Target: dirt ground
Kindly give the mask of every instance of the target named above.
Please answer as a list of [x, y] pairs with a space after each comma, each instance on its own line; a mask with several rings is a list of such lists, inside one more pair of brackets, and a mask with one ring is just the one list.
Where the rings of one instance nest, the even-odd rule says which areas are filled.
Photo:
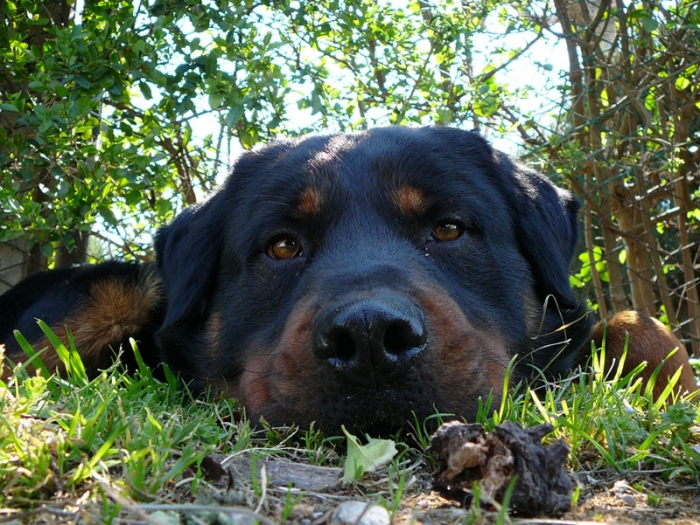
[[667, 483], [650, 479], [648, 475], [632, 475], [614, 476], [607, 480], [594, 481], [585, 490], [578, 507], [564, 518], [575, 520], [593, 521], [598, 523], [660, 525], [668, 524], [683, 525], [700, 525], [700, 487]]
[[[585, 524], [700, 525], [700, 487], [689, 485], [686, 480], [679, 482], [665, 482], [652, 473], [645, 472], [620, 474], [612, 472], [578, 473], [573, 476], [580, 491], [577, 504], [564, 516], [522, 519], [512, 515], [512, 522], [539, 524]], [[391, 500], [391, 494], [387, 492], [387, 479], [373, 474], [359, 486], [345, 487], [337, 482], [341, 470], [336, 468], [318, 467], [268, 459], [265, 476], [270, 486], [267, 505], [261, 507], [262, 514], [277, 522], [280, 516], [281, 498], [291, 483], [300, 489], [301, 498], [297, 504], [299, 512], [292, 516], [291, 522], [303, 525], [326, 525], [331, 511], [344, 501]], [[428, 525], [468, 523], [473, 516], [472, 511], [456, 502], [445, 499], [432, 489], [433, 482], [427, 465], [416, 464], [409, 467], [403, 497], [392, 522], [395, 525], [421, 524]], [[223, 462], [225, 469], [232, 474], [234, 480], [250, 474], [250, 464], [246, 458]], [[482, 505], [482, 511], [474, 523], [490, 524], [497, 520], [497, 512]]]
[[[532, 524], [577, 524], [584, 525], [588, 523], [619, 525], [700, 525], [700, 487], [695, 487], [661, 484], [646, 481], [645, 485], [649, 492], [643, 492], [635, 489], [622, 477], [615, 481], [611, 480], [598, 482], [582, 491], [578, 505], [570, 513], [554, 518], [532, 518], [519, 520], [517, 516], [512, 516], [511, 520], [516, 523], [521, 522]], [[394, 523], [395, 525], [417, 523], [426, 525], [460, 523], [469, 516], [469, 512], [433, 493], [426, 493], [407, 500]], [[497, 513], [483, 513], [481, 520], [476, 523], [492, 523], [496, 521]]]
[[[253, 483], [250, 455], [244, 453], [236, 457], [213, 456], [202, 465], [207, 479], [192, 492], [191, 477], [163, 490], [157, 497], [139, 501], [121, 496], [120, 491], [105, 484], [88, 491], [78, 502], [66, 494], [29, 511], [0, 515], [0, 523], [15, 525], [27, 523], [50, 525], [105, 522], [104, 505], [92, 502], [97, 491], [118, 505], [118, 512], [108, 520], [115, 525], [142, 523], [153, 525], [209, 524], [262, 525], [285, 523], [292, 525], [335, 525], [330, 516], [339, 505], [352, 501], [381, 503], [393, 513], [392, 525], [492, 525], [498, 522], [498, 509], [482, 504], [479, 511], [443, 497], [433, 490], [433, 480], [429, 466], [422, 461], [409, 462], [401, 469], [406, 484], [400, 488], [396, 486], [396, 471], [389, 480], [386, 474], [370, 474], [358, 484], [344, 485], [340, 482], [342, 468], [309, 465], [300, 458], [269, 458], [257, 460], [257, 483]], [[591, 524], [628, 525], [700, 525], [700, 486], [690, 484], [688, 480], [664, 481], [658, 473], [640, 472], [596, 472], [572, 474], [579, 491], [577, 505], [563, 516], [526, 518], [511, 516], [504, 522], [540, 525], [586, 525]]]

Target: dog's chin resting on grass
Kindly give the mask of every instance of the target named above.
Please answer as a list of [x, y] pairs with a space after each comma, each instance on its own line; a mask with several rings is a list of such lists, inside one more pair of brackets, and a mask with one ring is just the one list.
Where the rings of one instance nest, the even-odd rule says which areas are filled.
[[[254, 421], [263, 416], [272, 425], [293, 423], [334, 432], [343, 424], [357, 431], [385, 433], [440, 411], [471, 419], [489, 396], [497, 407], [506, 377], [511, 385], [534, 377], [556, 380], [587, 360], [593, 338], [601, 344], [602, 328], [592, 329], [591, 314], [570, 288], [568, 269], [577, 248], [577, 200], [539, 173], [492, 149], [477, 133], [446, 127], [409, 128], [387, 127], [354, 134], [322, 135], [276, 142], [242, 156], [225, 184], [204, 203], [190, 207], [159, 231], [155, 245], [157, 263], [138, 265], [119, 261], [34, 275], [0, 297], [0, 339], [14, 363], [26, 359], [12, 332], [19, 329], [37, 350], [50, 345], [34, 320], [42, 319], [62, 338], [68, 325], [89, 374], [109, 365], [115, 350], [122, 347], [129, 362], [129, 337], [137, 339], [141, 353], [150, 367], [165, 362], [196, 391], [210, 391], [238, 398]], [[625, 369], [647, 360], [645, 379], [672, 349], [680, 347], [658, 375], [655, 391], [658, 395], [679, 367], [684, 367], [677, 390], [696, 389], [686, 350], [664, 326], [638, 312], [619, 314], [607, 323], [606, 355], [620, 359], [627, 333], [631, 334]], [[62, 367], [50, 349], [42, 357], [49, 370]]]

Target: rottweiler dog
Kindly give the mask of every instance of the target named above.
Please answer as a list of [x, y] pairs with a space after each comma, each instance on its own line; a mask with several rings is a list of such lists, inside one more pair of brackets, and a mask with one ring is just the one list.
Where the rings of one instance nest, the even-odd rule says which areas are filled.
[[[478, 133], [445, 127], [410, 128], [390, 127], [353, 134], [335, 134], [280, 141], [242, 156], [223, 187], [202, 204], [188, 208], [156, 236], [157, 267], [114, 262], [33, 276], [0, 298], [0, 337], [11, 360], [23, 360], [12, 333], [17, 328], [39, 347], [46, 346], [34, 320], [41, 317], [59, 333], [69, 326], [91, 374], [105, 365], [130, 336], [136, 338], [148, 363], [165, 362], [197, 391], [206, 389], [239, 399], [253, 419], [263, 416], [272, 424], [312, 425], [333, 433], [342, 424], [356, 431], [388, 433], [416, 417], [424, 419], [437, 411], [472, 418], [490, 395], [497, 406], [511, 362], [511, 384], [537, 376], [553, 380], [583, 362], [590, 351], [593, 325], [585, 304], [576, 299], [569, 284], [569, 264], [577, 248], [577, 202], [571, 193], [552, 184], [545, 176], [492, 149]], [[668, 376], [683, 364], [686, 390], [695, 388], [685, 349], [681, 349]], [[657, 363], [674, 347], [647, 352], [644, 357]], [[61, 367], [53, 355], [43, 358], [52, 367]]]

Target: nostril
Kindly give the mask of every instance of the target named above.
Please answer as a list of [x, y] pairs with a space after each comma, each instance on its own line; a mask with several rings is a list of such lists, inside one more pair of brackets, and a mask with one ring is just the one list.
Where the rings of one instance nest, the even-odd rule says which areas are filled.
[[341, 326], [332, 326], [318, 332], [316, 336], [316, 342], [314, 346], [314, 353], [319, 359], [327, 360], [339, 368], [345, 368], [352, 365], [358, 354], [358, 348], [352, 333], [348, 330]]
[[355, 357], [357, 350], [352, 335], [345, 331], [340, 330], [334, 333], [333, 338], [335, 349], [335, 358], [344, 363], [350, 363]]
[[405, 353], [421, 347], [425, 344], [426, 340], [425, 332], [421, 326], [415, 328], [411, 323], [403, 321], [395, 321], [388, 325], [384, 334], [383, 345], [387, 354], [397, 357]]

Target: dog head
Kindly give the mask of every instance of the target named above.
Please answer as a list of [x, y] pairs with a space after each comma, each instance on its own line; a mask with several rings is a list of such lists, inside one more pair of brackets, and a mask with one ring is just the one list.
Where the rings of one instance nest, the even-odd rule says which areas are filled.
[[295, 423], [335, 431], [343, 424], [356, 430], [386, 432], [401, 426], [414, 415], [422, 419], [438, 411], [471, 418], [490, 394], [498, 402], [510, 361], [518, 355], [512, 382], [538, 369], [552, 375], [571, 367], [589, 330], [584, 307], [577, 303], [568, 284], [568, 266], [577, 242], [576, 200], [537, 173], [492, 150], [478, 134], [451, 128], [394, 128], [281, 141], [241, 157], [223, 188], [202, 205], [187, 210], [157, 236], [158, 265], [168, 297], [168, 312], [158, 337], [165, 360], [197, 388], [209, 385], [240, 400], [253, 418], [263, 416], [272, 424]]

